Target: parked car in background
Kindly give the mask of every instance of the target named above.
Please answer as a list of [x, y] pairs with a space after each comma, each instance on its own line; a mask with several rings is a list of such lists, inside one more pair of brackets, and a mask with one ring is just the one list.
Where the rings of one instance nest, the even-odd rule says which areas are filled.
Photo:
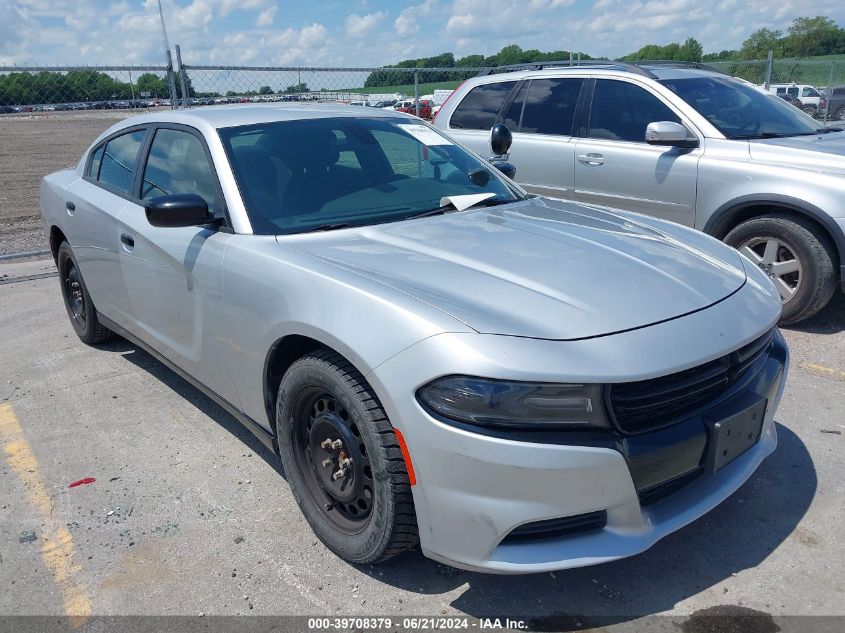
[[[426, 556], [465, 568], [504, 573], [527, 573], [599, 563], [639, 553], [721, 503], [747, 480], [777, 445], [775, 416], [787, 374], [788, 350], [775, 324], [782, 308], [777, 291], [759, 268], [719, 241], [671, 222], [577, 203], [530, 196], [484, 161], [421, 121], [394, 112], [332, 105], [296, 106], [262, 104], [153, 113], [120, 121], [96, 139], [76, 166], [46, 176], [41, 187], [41, 205], [70, 323], [82, 341], [93, 345], [120, 334], [154, 355], [234, 415], [282, 460], [289, 488], [316, 535], [336, 554], [356, 564], [374, 563], [420, 544]], [[107, 425], [75, 432], [110, 433], [120, 443], [121, 429]]]
[[15, 113], [17, 112], [14, 107], [5, 105], [0, 105], [0, 114], [4, 114]]
[[496, 123], [504, 123], [513, 131], [514, 143], [511, 158], [517, 169], [517, 180], [535, 193], [646, 213], [699, 229], [734, 246], [769, 275], [777, 286], [784, 302], [783, 324], [794, 323], [813, 315], [828, 303], [845, 276], [845, 132], [836, 127], [821, 127], [817, 121], [751, 84], [705, 68], [676, 64], [593, 63], [569, 67], [539, 64], [501, 69], [466, 81], [444, 105], [433, 124], [477, 152], [486, 153], [489, 130]]
[[432, 116], [433, 101], [426, 99], [421, 99], [418, 101], [403, 101], [400, 107], [399, 103], [394, 109], [397, 111], [417, 116], [423, 119], [430, 119]]
[[840, 121], [845, 121], [845, 86], [837, 86], [832, 88], [828, 91], [827, 102], [827, 110], [829, 120]]
[[[769, 91], [780, 96], [788, 96], [800, 100], [801, 104], [801, 109], [812, 116], [816, 115], [822, 107], [820, 101], [823, 96], [821, 92], [812, 85], [794, 84], [770, 84]], [[786, 100], [794, 105], [795, 103], [787, 99]]]

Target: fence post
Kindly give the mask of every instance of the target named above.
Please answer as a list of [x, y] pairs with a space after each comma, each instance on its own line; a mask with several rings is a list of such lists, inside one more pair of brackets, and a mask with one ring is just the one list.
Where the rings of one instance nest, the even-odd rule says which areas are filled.
[[420, 110], [419, 101], [419, 95], [418, 74], [416, 70], [414, 73], [414, 87], [415, 109], [415, 115], [419, 118], [419, 108]]
[[829, 78], [825, 92], [826, 101], [826, 105], [824, 111], [824, 117], [823, 121], [826, 126], [828, 120], [830, 104], [830, 99], [832, 96], [832, 89], [834, 73], [835, 61], [831, 61], [831, 65], [829, 73]]
[[766, 70], [764, 88], [768, 91], [770, 86], [772, 74], [773, 66], [773, 51], [769, 50], [768, 52]]
[[179, 72], [182, 95], [182, 103], [184, 108], [189, 108], [189, 103], [187, 89], [186, 72], [182, 62], [181, 55], [180, 45], [176, 44], [175, 46], [177, 61], [179, 68]]
[[171, 51], [167, 48], [166, 55], [167, 66], [166, 73], [170, 95], [171, 109], [175, 110], [178, 109], [178, 104], [176, 98], [175, 80], [173, 68]]

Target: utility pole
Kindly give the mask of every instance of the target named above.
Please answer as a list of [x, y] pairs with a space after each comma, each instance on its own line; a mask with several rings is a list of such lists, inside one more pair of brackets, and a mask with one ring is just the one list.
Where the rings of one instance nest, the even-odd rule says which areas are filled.
[[177, 109], [176, 90], [172, 59], [164, 18], [161, 0], [157, 0], [161, 28], [164, 47], [167, 70], [166, 69], [167, 79], [170, 93], [171, 109]]

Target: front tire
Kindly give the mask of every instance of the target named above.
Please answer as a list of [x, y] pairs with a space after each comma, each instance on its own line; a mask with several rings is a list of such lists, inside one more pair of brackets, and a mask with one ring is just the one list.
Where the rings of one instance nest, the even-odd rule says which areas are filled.
[[361, 374], [339, 354], [329, 350], [321, 350], [307, 355], [293, 363], [283, 376], [278, 393], [276, 412], [276, 427], [280, 453], [291, 490], [301, 510], [314, 532], [326, 546], [343, 559], [358, 564], [380, 562], [418, 544], [417, 527], [410, 484], [402, 453], [394, 432], [376, 396]]
[[78, 337], [86, 344], [93, 345], [107, 342], [116, 336], [113, 332], [100, 324], [97, 312], [86, 286], [70, 246], [65, 240], [59, 247], [57, 254], [57, 265], [64, 302], [71, 324]]
[[772, 280], [779, 292], [783, 302], [783, 311], [779, 325], [790, 325], [808, 318], [826, 306], [834, 294], [837, 281], [834, 252], [829, 240], [815, 225], [801, 217], [776, 213], [743, 222], [728, 233], [724, 241], [737, 249], [763, 270]]

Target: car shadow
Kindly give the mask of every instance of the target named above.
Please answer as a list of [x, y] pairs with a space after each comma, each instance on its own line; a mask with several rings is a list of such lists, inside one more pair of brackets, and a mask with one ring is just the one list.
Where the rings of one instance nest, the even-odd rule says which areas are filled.
[[[779, 446], [744, 486], [725, 502], [697, 521], [670, 535], [642, 554], [603, 565], [563, 571], [523, 576], [498, 576], [461, 571], [426, 559], [418, 552], [411, 552], [364, 571], [379, 581], [410, 591], [439, 595], [465, 585], [466, 589], [450, 603], [452, 607], [475, 617], [516, 617], [525, 619], [534, 630], [576, 630], [622, 622], [672, 609], [676, 604], [733, 576], [756, 566], [792, 534], [809, 507], [817, 487], [816, 471], [808, 451], [797, 435], [778, 423]], [[723, 600], [730, 604], [731, 596], [727, 593]]]
[[280, 475], [285, 477], [280, 459], [249, 431], [246, 427], [219, 405], [158, 360], [140, 348], [122, 338], [118, 338], [112, 342], [101, 347], [103, 350], [118, 353], [129, 362], [149, 373], [230, 433], [244, 444], [256, 455], [260, 457]]
[[782, 329], [792, 330], [806, 333], [823, 334], [832, 334], [845, 330], [845, 294], [837, 291], [830, 303], [815, 315], [794, 325], [786, 326]]
[[[754, 568], [793, 533], [812, 502], [817, 486], [816, 469], [802, 440], [788, 428], [777, 423], [779, 448], [763, 462], [757, 472], [730, 498], [702, 518], [667, 537], [642, 554], [603, 565], [555, 572], [520, 576], [500, 576], [463, 571], [425, 558], [419, 550], [408, 552], [380, 564], [352, 567], [380, 582], [403, 590], [428, 595], [450, 593], [466, 584], [466, 588], [450, 603], [453, 608], [474, 617], [515, 617], [527, 621], [529, 629], [566, 631], [613, 624], [672, 609], [674, 605], [747, 569]], [[102, 348], [121, 354], [125, 359], [152, 375], [237, 438], [284, 477], [281, 461], [229, 413], [149, 354], [122, 338]]]

